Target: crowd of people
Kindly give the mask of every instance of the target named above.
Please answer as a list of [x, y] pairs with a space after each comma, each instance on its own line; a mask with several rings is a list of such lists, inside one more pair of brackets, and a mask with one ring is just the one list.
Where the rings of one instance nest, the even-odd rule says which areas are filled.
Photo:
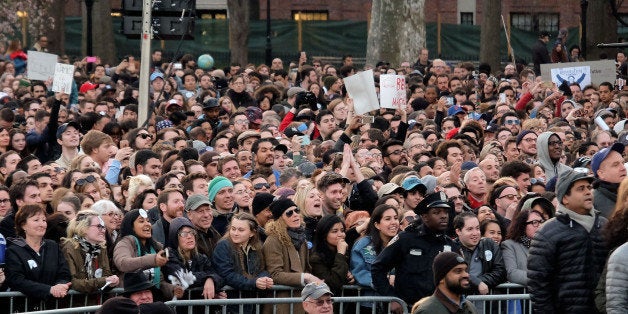
[[[628, 96], [623, 83], [607, 82], [591, 85], [545, 83], [533, 67], [514, 63], [495, 70], [486, 64], [452, 63], [430, 58], [427, 48], [417, 52], [419, 58], [394, 65], [384, 61], [358, 68], [347, 55], [339, 66], [301, 54], [288, 64], [276, 57], [270, 65], [232, 64], [222, 69], [201, 69], [189, 53], [167, 63], [161, 50], [154, 50], [149, 61], [127, 56], [116, 66], [85, 58], [75, 62], [74, 85], [70, 94], [51, 92], [51, 81], [28, 80], [27, 60], [18, 40], [0, 63], [0, 234], [8, 240], [4, 268], [0, 275], [0, 288], [25, 293], [31, 309], [43, 309], [65, 299], [70, 289], [89, 294], [124, 286], [124, 296], [107, 303], [105, 308], [135, 310], [186, 295], [206, 299], [258, 296], [280, 284], [303, 290], [303, 303], [293, 305], [293, 313], [329, 313], [340, 309], [330, 296], [341, 295], [343, 285], [362, 285], [365, 295], [399, 297], [416, 313], [478, 313], [503, 304], [474, 304], [465, 300], [465, 295], [499, 293], [495, 288], [506, 281], [526, 286], [535, 312], [622, 313], [628, 306], [627, 290], [628, 190], [626, 167]], [[379, 109], [362, 116], [355, 113], [355, 103], [343, 86], [343, 79], [365, 69], [372, 69], [377, 90], [380, 75], [393, 73], [407, 77], [407, 103], [396, 109]], [[150, 104], [137, 104], [141, 79], [150, 81]], [[382, 312], [381, 304], [366, 302], [357, 310]], [[151, 77], [139, 77], [140, 62], [150, 62]], [[148, 106], [149, 121], [138, 121], [138, 106]], [[617, 51], [618, 70], [626, 66], [625, 54]], [[276, 305], [279, 313], [290, 313], [290, 305]], [[45, 37], [40, 37], [36, 50], [45, 50]], [[91, 305], [105, 301], [95, 293]], [[401, 311], [401, 304], [392, 303], [393, 312]], [[547, 34], [541, 34], [539, 43], [548, 43]]]

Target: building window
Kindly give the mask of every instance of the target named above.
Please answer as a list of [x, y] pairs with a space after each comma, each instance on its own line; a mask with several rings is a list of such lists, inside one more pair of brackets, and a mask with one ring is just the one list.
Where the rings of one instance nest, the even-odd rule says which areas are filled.
[[[617, 30], [618, 34], [622, 34], [628, 33], [628, 26], [624, 26], [621, 22], [617, 21]], [[622, 20], [626, 22], [628, 22], [628, 14], [622, 14], [620, 13], [619, 15]]]
[[558, 32], [559, 28], [559, 13], [539, 13], [535, 14], [527, 13], [511, 13], [511, 23], [512, 27], [517, 28], [522, 30], [538, 32], [544, 31], [553, 32]]
[[202, 19], [212, 19], [223, 20], [227, 19], [227, 14], [226, 10], [196, 10], [197, 16], [198, 16]]
[[463, 25], [472, 25], [474, 24], [473, 17], [473, 12], [460, 12], [460, 24]]
[[302, 20], [306, 21], [317, 20], [321, 21], [322, 20], [328, 20], [329, 18], [329, 13], [326, 11], [294, 11], [293, 10], [292, 15], [293, 20]]

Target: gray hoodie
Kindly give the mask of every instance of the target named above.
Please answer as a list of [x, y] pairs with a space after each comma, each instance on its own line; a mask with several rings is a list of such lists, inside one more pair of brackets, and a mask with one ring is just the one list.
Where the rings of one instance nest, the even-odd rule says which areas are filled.
[[557, 133], [549, 132], [543, 132], [538, 136], [537, 141], [537, 153], [538, 161], [545, 171], [546, 178], [546, 182], [553, 178], [554, 176], [558, 176], [559, 174], [573, 169], [563, 164], [558, 161], [554, 162], [550, 158], [548, 145], [549, 137]]

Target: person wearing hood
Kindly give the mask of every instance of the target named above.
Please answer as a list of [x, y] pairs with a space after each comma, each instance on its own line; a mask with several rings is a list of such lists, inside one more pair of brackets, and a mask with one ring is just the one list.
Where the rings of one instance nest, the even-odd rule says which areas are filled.
[[163, 268], [164, 278], [174, 285], [181, 285], [184, 289], [202, 287], [202, 291], [197, 291], [192, 292], [192, 298], [199, 298], [201, 297], [205, 299], [226, 298], [226, 293], [219, 291], [222, 287], [222, 279], [212, 268], [211, 259], [207, 256], [197, 251], [196, 244], [196, 231], [195, 227], [189, 219], [184, 217], [177, 217], [171, 221], [169, 228], [169, 234], [167, 248], [168, 261]]
[[168, 283], [160, 267], [166, 265], [168, 259], [162, 245], [152, 239], [152, 228], [148, 214], [144, 209], [134, 209], [126, 214], [123, 219], [121, 229], [121, 234], [122, 238], [116, 245], [114, 252], [114, 263], [118, 270], [123, 273], [142, 271], [162, 292], [165, 299], [171, 299], [173, 295], [179, 298], [183, 296], [183, 288]]
[[626, 168], [624, 164], [623, 154], [625, 147], [622, 143], [614, 143], [612, 146], [602, 149], [594, 155], [591, 161], [591, 166], [593, 174], [596, 179], [593, 184], [594, 188], [593, 194], [594, 208], [601, 212], [602, 216], [608, 219], [613, 211], [617, 200], [618, 189], [620, 184], [627, 174]]
[[560, 158], [563, 152], [563, 142], [557, 134], [552, 132], [542, 132], [537, 139], [537, 154], [538, 160], [545, 171], [546, 177], [548, 181], [552, 178], [572, 169], [572, 168], [560, 162]]
[[608, 250], [602, 231], [608, 221], [593, 208], [593, 190], [591, 184], [594, 179], [586, 174], [570, 170], [562, 173], [557, 180], [556, 192], [559, 203], [555, 217], [547, 221], [537, 231], [531, 243], [527, 263], [528, 290], [532, 303], [532, 310], [536, 313], [595, 313], [594, 290], [599, 280], [607, 258]]
[[[66, 261], [57, 243], [43, 238], [46, 231], [46, 212], [40, 205], [23, 205], [15, 215], [15, 226], [17, 237], [8, 239], [11, 243], [6, 252], [6, 282], [11, 290], [21, 292], [29, 298], [28, 310], [40, 310], [48, 308], [55, 308], [55, 299], [65, 298], [71, 286], [71, 275]], [[22, 308], [15, 311], [26, 310]]]

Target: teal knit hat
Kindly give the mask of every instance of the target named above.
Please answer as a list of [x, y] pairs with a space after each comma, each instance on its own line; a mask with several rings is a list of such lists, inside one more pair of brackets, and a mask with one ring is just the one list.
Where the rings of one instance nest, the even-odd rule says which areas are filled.
[[220, 190], [226, 187], [233, 187], [233, 185], [230, 181], [230, 180], [225, 177], [221, 176], [217, 176], [210, 181], [208, 189], [209, 198], [210, 202], [212, 202], [213, 204], [216, 195]]

